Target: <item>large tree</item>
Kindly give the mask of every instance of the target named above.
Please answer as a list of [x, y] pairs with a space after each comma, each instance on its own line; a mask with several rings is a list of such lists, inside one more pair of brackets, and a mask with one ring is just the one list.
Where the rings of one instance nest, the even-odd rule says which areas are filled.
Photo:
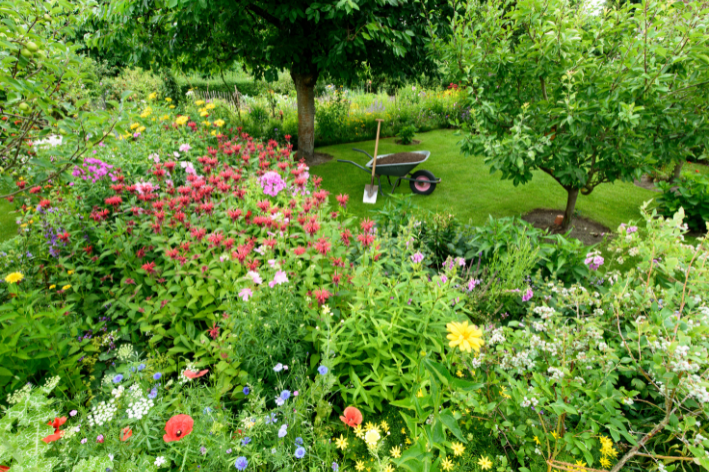
[[298, 150], [300, 157], [311, 158], [314, 148], [315, 85], [322, 72], [343, 80], [352, 80], [366, 63], [373, 71], [396, 75], [419, 73], [432, 64], [425, 51], [430, 34], [444, 35], [453, 9], [444, 2], [432, 0], [329, 0], [318, 2], [295, 0], [111, 0], [97, 13], [103, 26], [96, 36], [96, 43], [128, 58], [133, 63], [146, 66], [177, 66], [184, 69], [213, 70], [216, 64], [223, 67], [233, 64], [236, 59], [242, 61], [259, 77], [272, 78], [280, 70], [289, 70], [296, 87], [299, 123]]
[[452, 40], [441, 43], [440, 51], [468, 87], [474, 125], [463, 146], [467, 153], [484, 156], [492, 171], [498, 171], [517, 185], [530, 181], [534, 170], [541, 170], [557, 181], [568, 193], [563, 229], [571, 225], [578, 194], [589, 195], [598, 185], [620, 179], [630, 181], [651, 168], [680, 161], [707, 144], [709, 137], [709, 12], [706, 1], [668, 2], [656, 0], [646, 0], [638, 4], [627, 2], [613, 9], [593, 12], [582, 3], [565, 0], [490, 0], [484, 4], [472, 0], [464, 2], [467, 11], [454, 19]]

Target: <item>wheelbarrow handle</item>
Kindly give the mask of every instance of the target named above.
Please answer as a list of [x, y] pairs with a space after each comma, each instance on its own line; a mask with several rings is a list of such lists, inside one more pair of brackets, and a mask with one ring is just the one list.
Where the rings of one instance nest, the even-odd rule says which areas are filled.
[[366, 155], [371, 159], [373, 159], [373, 158], [370, 154], [363, 150], [356, 148], [354, 148], [351, 150], [362, 153]]
[[349, 160], [341, 160], [339, 159], [336, 161], [344, 163], [349, 163], [359, 168], [368, 173], [372, 172], [369, 169], [354, 162]]

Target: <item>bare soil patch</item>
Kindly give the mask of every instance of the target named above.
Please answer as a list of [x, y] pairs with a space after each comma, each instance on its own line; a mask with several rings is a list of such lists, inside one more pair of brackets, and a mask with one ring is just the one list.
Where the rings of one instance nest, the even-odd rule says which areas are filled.
[[312, 167], [317, 166], [328, 162], [332, 160], [333, 156], [329, 154], [325, 153], [315, 152], [312, 159], [307, 161], [307, 166]]
[[[604, 235], [612, 236], [610, 229], [603, 225], [590, 219], [583, 217], [574, 217], [572, 224], [572, 230], [570, 236], [579, 240], [588, 245], [596, 244], [603, 240]], [[549, 231], [550, 234], [562, 234], [560, 226], [555, 224], [555, 220], [558, 215], [563, 215], [563, 210], [543, 209], [535, 209], [523, 216], [522, 219], [530, 223], [537, 228]]]
[[661, 192], [661, 190], [656, 187], [654, 182], [649, 175], [644, 175], [639, 179], [634, 180], [634, 184], [639, 187], [652, 191]]
[[377, 158], [377, 165], [386, 164], [401, 164], [419, 162], [425, 160], [425, 155], [420, 153], [410, 152], [401, 152], [388, 155], [382, 158]]
[[417, 145], [421, 144], [422, 141], [415, 139], [413, 139], [411, 143], [405, 144], [401, 142], [401, 139], [395, 139], [395, 143], [401, 145]]

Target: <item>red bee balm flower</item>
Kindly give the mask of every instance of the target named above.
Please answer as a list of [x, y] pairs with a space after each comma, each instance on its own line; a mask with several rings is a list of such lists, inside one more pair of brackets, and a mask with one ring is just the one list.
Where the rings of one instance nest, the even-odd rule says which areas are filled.
[[205, 369], [198, 372], [193, 372], [189, 370], [185, 370], [184, 373], [185, 376], [190, 379], [193, 379], [201, 377], [205, 375], [209, 372], [209, 369]]
[[127, 441], [132, 435], [132, 429], [129, 428], [131, 427], [126, 427], [121, 431], [120, 440], [123, 441]]
[[171, 442], [180, 440], [192, 432], [194, 423], [193, 419], [188, 415], [181, 414], [172, 417], [167, 422], [164, 429], [165, 429], [166, 433], [163, 437], [165, 442]]
[[344, 416], [340, 416], [340, 420], [344, 422], [347, 425], [354, 428], [362, 423], [363, 419], [362, 413], [356, 408], [351, 406], [344, 409]]
[[42, 439], [47, 444], [51, 442], [55, 441], [59, 439], [64, 435], [64, 431], [60, 431], [60, 427], [66, 422], [67, 418], [65, 416], [60, 418], [55, 418], [53, 421], [46, 423], [54, 428], [54, 433]]

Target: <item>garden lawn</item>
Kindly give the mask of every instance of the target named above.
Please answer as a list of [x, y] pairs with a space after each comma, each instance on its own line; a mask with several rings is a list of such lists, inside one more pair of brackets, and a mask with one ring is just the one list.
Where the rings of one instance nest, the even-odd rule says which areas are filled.
[[[501, 180], [499, 173], [492, 175], [482, 156], [465, 157], [458, 144], [462, 137], [456, 130], [440, 130], [416, 135], [422, 144], [411, 146], [397, 145], [392, 137], [380, 140], [379, 155], [395, 152], [418, 150], [429, 150], [432, 154], [424, 164], [416, 168], [429, 170], [442, 181], [430, 196], [413, 195], [413, 202], [421, 209], [454, 214], [461, 223], [483, 224], [490, 214], [495, 217], [522, 215], [536, 208], [547, 208], [558, 209], [561, 214], [566, 202], [566, 192], [551, 177], [540, 171], [534, 173], [534, 177], [530, 183], [515, 187], [511, 181]], [[333, 161], [311, 168], [312, 173], [323, 177], [322, 187], [331, 192], [331, 199], [341, 193], [350, 195], [348, 210], [357, 216], [372, 216], [371, 211], [382, 209], [391, 198], [388, 194], [390, 188], [384, 179], [375, 205], [363, 204], [362, 199], [365, 185], [369, 183], [370, 177], [361, 170], [349, 164], [337, 162], [337, 158], [351, 160], [364, 166], [369, 159], [363, 154], [351, 150], [357, 147], [373, 154], [374, 140], [364, 142], [336, 145], [318, 148], [318, 152], [327, 153], [334, 157]], [[612, 231], [622, 222], [641, 219], [639, 208], [643, 202], [660, 195], [625, 182], [599, 185], [590, 196], [578, 195], [577, 213], [608, 226]], [[412, 195], [407, 181], [394, 192], [400, 195]]]
[[3, 199], [4, 200], [0, 200], [0, 242], [8, 239], [15, 235], [17, 231], [17, 226], [15, 223], [16, 213], [14, 213], [14, 208], [12, 204]]

